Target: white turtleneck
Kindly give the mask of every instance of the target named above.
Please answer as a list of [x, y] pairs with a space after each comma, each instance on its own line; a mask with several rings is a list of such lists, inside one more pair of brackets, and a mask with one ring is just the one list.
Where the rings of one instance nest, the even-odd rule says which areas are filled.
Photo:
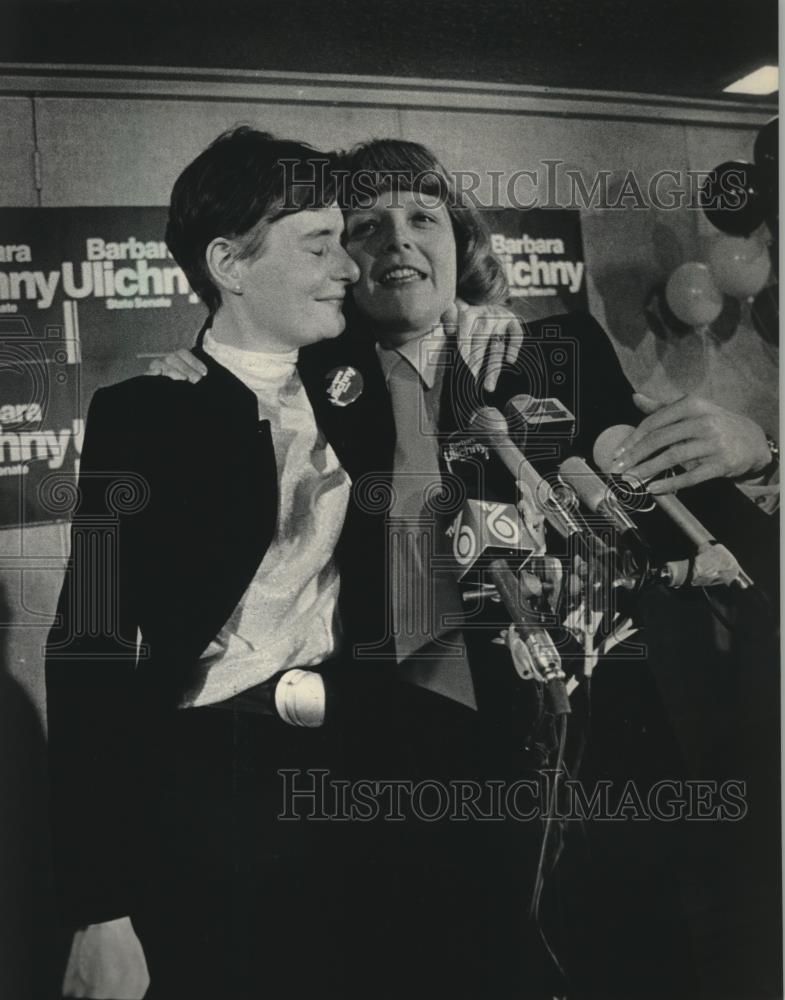
[[[266, 680], [280, 671], [317, 665], [334, 654], [340, 632], [337, 611], [339, 578], [333, 555], [343, 524], [351, 485], [334, 452], [317, 427], [311, 405], [296, 369], [297, 351], [281, 354], [245, 351], [218, 342], [207, 332], [203, 349], [257, 395], [260, 420], [269, 421], [276, 460], [279, 496], [276, 532], [255, 577], [235, 611], [202, 656], [195, 684], [183, 702], [184, 708], [224, 701]], [[297, 675], [301, 698], [309, 699], [313, 694], [312, 686]], [[308, 725], [317, 723], [289, 717], [278, 696], [277, 705], [287, 721]], [[281, 688], [281, 698], [292, 685], [291, 679]]]

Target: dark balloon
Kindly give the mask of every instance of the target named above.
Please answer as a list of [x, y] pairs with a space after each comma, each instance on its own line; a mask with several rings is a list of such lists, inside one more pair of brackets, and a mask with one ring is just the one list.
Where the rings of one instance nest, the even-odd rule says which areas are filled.
[[760, 177], [756, 167], [743, 161], [728, 161], [721, 164], [710, 173], [699, 191], [699, 202], [708, 220], [720, 231], [735, 236], [747, 236], [760, 226], [767, 214]]
[[767, 342], [774, 345], [778, 345], [779, 337], [779, 307], [778, 303], [779, 293], [778, 282], [774, 282], [760, 291], [755, 298], [751, 308], [751, 316], [754, 327], [762, 338]]
[[754, 145], [754, 160], [764, 185], [776, 184], [777, 180], [778, 160], [778, 118], [776, 117], [765, 124], [759, 132]]
[[765, 208], [765, 218], [772, 235], [776, 240], [778, 233], [778, 195], [779, 191], [778, 172], [778, 120], [776, 116], [764, 125], [756, 138], [754, 146], [754, 155], [755, 165], [760, 177]]

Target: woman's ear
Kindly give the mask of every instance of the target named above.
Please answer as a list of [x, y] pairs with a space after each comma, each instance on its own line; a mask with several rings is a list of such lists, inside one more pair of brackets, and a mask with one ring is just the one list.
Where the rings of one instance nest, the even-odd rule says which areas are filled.
[[222, 291], [238, 295], [242, 295], [241, 270], [232, 241], [224, 237], [217, 237], [210, 242], [205, 251], [205, 258], [209, 272], [213, 280]]

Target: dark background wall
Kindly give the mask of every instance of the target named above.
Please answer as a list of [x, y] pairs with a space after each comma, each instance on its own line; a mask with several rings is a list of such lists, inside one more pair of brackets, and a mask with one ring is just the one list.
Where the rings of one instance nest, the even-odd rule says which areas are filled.
[[179, 0], [2, 0], [3, 32], [0, 38], [0, 62], [207, 68], [364, 75], [520, 85], [715, 98], [725, 86], [763, 63], [777, 63], [777, 4], [768, 0], [634, 0], [425, 0], [375, 0], [371, 3], [341, 0]]

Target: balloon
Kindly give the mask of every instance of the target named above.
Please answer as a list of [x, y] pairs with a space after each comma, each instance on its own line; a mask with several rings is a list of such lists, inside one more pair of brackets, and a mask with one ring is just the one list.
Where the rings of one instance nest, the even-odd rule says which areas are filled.
[[766, 214], [766, 207], [761, 188], [761, 179], [754, 165], [741, 161], [728, 161], [719, 165], [709, 174], [699, 192], [699, 202], [709, 222], [722, 232], [732, 235], [747, 236], [760, 226]]
[[774, 211], [768, 211], [765, 220], [770, 233], [775, 243], [778, 239], [779, 229], [779, 218], [778, 209], [775, 203]]
[[708, 263], [713, 277], [720, 290], [735, 297], [745, 299], [754, 297], [766, 284], [771, 269], [768, 248], [762, 241], [754, 238], [720, 236], [713, 240], [708, 252]]
[[773, 234], [774, 238], [769, 246], [769, 251], [772, 267], [777, 274], [779, 273], [779, 261], [778, 242], [777, 233], [776, 230]]
[[755, 165], [761, 179], [766, 222], [774, 239], [778, 237], [778, 194], [779, 190], [778, 167], [778, 120], [776, 116], [764, 125], [756, 138], [754, 146], [754, 155]]
[[668, 305], [678, 319], [691, 326], [702, 326], [712, 323], [720, 314], [723, 304], [723, 295], [717, 286], [707, 265], [696, 262], [687, 262], [674, 270], [666, 285], [665, 294]]
[[778, 302], [779, 294], [778, 283], [774, 282], [773, 284], [761, 290], [755, 298], [751, 310], [751, 317], [756, 330], [765, 341], [778, 347], [779, 337], [779, 309]]
[[754, 145], [754, 161], [764, 186], [776, 185], [778, 169], [778, 118], [776, 117], [765, 124], [757, 135]]

